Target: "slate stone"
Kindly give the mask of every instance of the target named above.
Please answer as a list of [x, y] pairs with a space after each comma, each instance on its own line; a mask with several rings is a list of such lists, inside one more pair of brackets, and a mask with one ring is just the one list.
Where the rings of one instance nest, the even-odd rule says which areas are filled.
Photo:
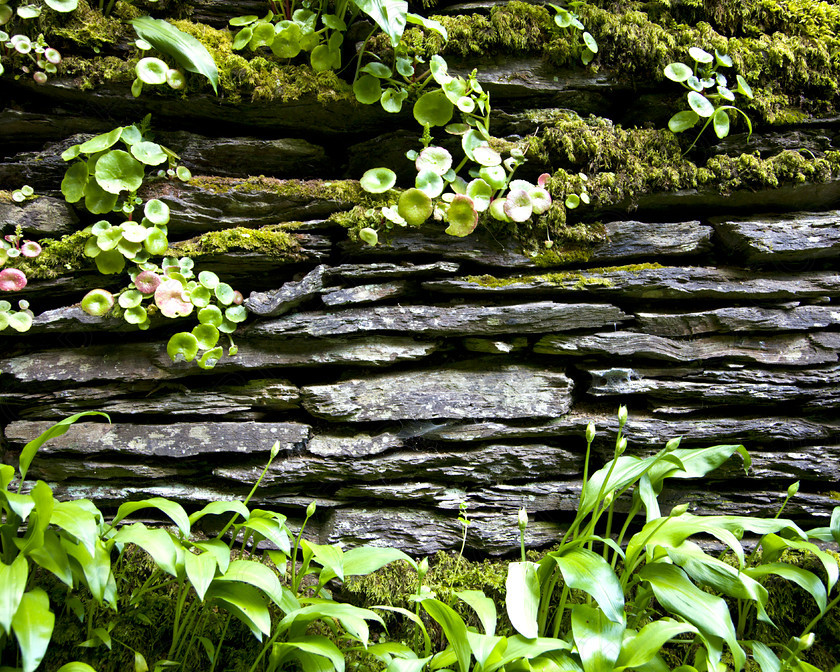
[[42, 146], [45, 142], [59, 140], [75, 134], [86, 134], [93, 135], [109, 131], [114, 125], [103, 119], [80, 115], [68, 114], [61, 111], [53, 111], [49, 114], [5, 107], [0, 113], [0, 140], [7, 151], [20, 151]]
[[375, 331], [393, 331], [434, 335], [486, 335], [516, 333], [535, 333], [557, 330], [569, 330], [600, 327], [629, 319], [620, 309], [608, 304], [564, 304], [545, 301], [534, 303], [502, 306], [461, 304], [442, 306], [411, 305], [407, 306], [380, 306], [369, 308], [351, 308], [339, 311], [298, 313], [277, 320], [260, 322], [249, 328], [249, 334], [257, 336], [289, 336], [302, 334], [319, 337]]
[[[170, 232], [175, 236], [184, 237], [241, 226], [251, 228], [282, 223], [324, 218], [335, 212], [350, 208], [354, 204], [318, 197], [318, 183], [311, 183], [311, 189], [299, 188], [287, 194], [254, 187], [246, 190], [235, 188], [243, 181], [231, 180], [227, 183], [220, 181], [214, 188], [204, 187], [199, 184], [169, 183], [157, 186], [147, 194], [159, 198], [169, 205], [171, 213]], [[283, 182], [278, 181], [278, 191]]]
[[[353, 456], [341, 454], [329, 457], [315, 457], [307, 455], [291, 455], [276, 459], [269, 468], [263, 480], [265, 486], [305, 483], [335, 484], [374, 480], [378, 482], [401, 479], [436, 479], [456, 488], [459, 483], [498, 483], [521, 478], [523, 473], [534, 479], [575, 475], [582, 473], [582, 454], [543, 444], [511, 445], [489, 444], [465, 450], [404, 450], [371, 456]], [[234, 481], [250, 482], [260, 475], [263, 465], [248, 467], [219, 467], [213, 470], [214, 476]]]
[[596, 397], [648, 394], [651, 406], [664, 412], [680, 412], [701, 406], [735, 405], [742, 406], [787, 403], [803, 403], [824, 398], [836, 392], [840, 384], [840, 366], [828, 367], [814, 367], [804, 370], [765, 370], [752, 368], [712, 369], [698, 369], [675, 367], [664, 369], [637, 367], [629, 368], [587, 369], [593, 380], [586, 393]]
[[798, 305], [785, 308], [768, 308], [756, 306], [746, 306], [728, 307], [692, 313], [657, 313], [639, 312], [635, 314], [637, 327], [645, 333], [668, 337], [678, 337], [723, 332], [805, 331], [809, 330], [822, 329], [840, 324], [840, 309], [831, 306]]
[[497, 340], [478, 338], [465, 338], [462, 342], [465, 349], [472, 352], [476, 352], [488, 354], [508, 354], [512, 352], [520, 351], [528, 347], [528, 339], [525, 337], [518, 337], [508, 341], [504, 340]]
[[459, 271], [460, 263], [446, 261], [439, 261], [423, 264], [417, 264], [409, 262], [396, 263], [384, 262], [377, 262], [366, 264], [344, 264], [328, 268], [327, 274], [331, 278], [336, 277], [347, 280], [360, 280], [433, 277], [440, 275], [451, 275]]
[[754, 336], [740, 335], [712, 336], [679, 341], [659, 336], [623, 331], [616, 331], [586, 335], [551, 335], [542, 337], [534, 347], [534, 352], [540, 354], [575, 356], [596, 356], [627, 359], [653, 359], [683, 363], [700, 361], [723, 360], [730, 362], [749, 362], [763, 364], [798, 366], [811, 366], [837, 362], [840, 345], [840, 332], [820, 332], [802, 335], [766, 335]]
[[321, 297], [323, 303], [331, 307], [352, 304], [371, 303], [403, 296], [409, 292], [409, 284], [402, 279], [390, 282], [361, 285], [345, 288], [326, 288]]
[[27, 474], [28, 478], [62, 482], [78, 480], [92, 481], [131, 480], [155, 480], [182, 481], [201, 473], [202, 469], [146, 464], [123, 464], [105, 460], [95, 460], [72, 458], [62, 458], [58, 456], [41, 456], [33, 462]]
[[324, 458], [356, 458], [377, 455], [390, 450], [394, 450], [404, 447], [404, 441], [394, 433], [384, 433], [376, 435], [358, 433], [351, 436], [337, 435], [315, 434], [306, 446], [306, 452], [313, 455]]
[[692, 267], [625, 268], [610, 268], [528, 276], [516, 276], [500, 279], [489, 276], [475, 276], [422, 282], [422, 287], [434, 292], [465, 294], [486, 294], [513, 295], [526, 293], [557, 295], [563, 294], [618, 296], [625, 298], [649, 300], [660, 299], [676, 299], [695, 300], [699, 299], [780, 300], [797, 300], [813, 297], [834, 296], [840, 293], [840, 273], [832, 271], [813, 271], [806, 273], [759, 273], [755, 271], [730, 268]]
[[160, 134], [158, 141], [175, 151], [180, 157], [180, 163], [188, 168], [195, 174], [206, 174], [234, 176], [263, 175], [277, 177], [309, 178], [326, 173], [331, 165], [327, 158], [324, 148], [301, 138], [285, 138], [269, 139], [249, 137], [209, 137], [181, 131]]
[[[27, 335], [46, 334], [63, 334], [71, 332], [106, 332], [119, 333], [124, 332], [137, 333], [138, 329], [136, 325], [129, 324], [123, 318], [93, 316], [85, 313], [77, 303], [76, 305], [49, 310], [39, 313], [33, 320], [32, 327], [27, 331]], [[176, 322], [158, 315], [150, 318], [150, 331], [164, 326], [172, 327]], [[10, 330], [0, 331], [0, 337], [17, 335]]]
[[252, 292], [248, 299], [244, 302], [249, 311], [264, 317], [272, 317], [284, 314], [295, 308], [304, 302], [318, 295], [324, 288], [325, 265], [319, 265], [300, 280], [288, 282], [278, 289], [265, 292]]
[[526, 365], [502, 365], [492, 362], [467, 362], [426, 371], [418, 370], [347, 380], [332, 384], [307, 386], [302, 388], [303, 406], [312, 415], [332, 421], [369, 421], [447, 418], [504, 418], [549, 417], [563, 415], [570, 408], [572, 381], [562, 373]]
[[19, 226], [22, 228], [25, 239], [57, 238], [75, 231], [79, 220], [72, 208], [63, 200], [46, 196], [40, 196], [34, 199], [26, 201], [20, 204], [0, 202], [0, 230], [12, 232]]
[[[840, 481], [840, 445], [823, 445], [803, 445], [794, 449], [770, 451], [749, 450], [752, 461], [749, 478], [758, 479], [778, 479], [791, 482], [798, 480], [805, 481], [817, 481], [820, 485]], [[738, 470], [735, 466], [728, 463], [714, 472], [714, 477], [741, 477], [744, 470]]]
[[189, 415], [214, 416], [236, 415], [256, 410], [265, 411], [284, 411], [299, 407], [299, 389], [285, 379], [257, 379], [237, 384], [226, 384], [222, 382], [207, 389], [196, 389], [186, 385], [176, 392], [168, 391], [175, 385], [148, 385], [138, 381], [132, 384], [130, 390], [123, 385], [107, 385], [95, 387], [76, 387], [65, 390], [35, 392], [31, 393], [0, 391], [0, 402], [19, 407], [18, 414], [23, 418], [60, 419], [82, 410], [97, 410], [116, 415], [178, 416]]
[[591, 262], [645, 259], [653, 261], [666, 257], [678, 257], [702, 254], [712, 250], [711, 236], [712, 228], [694, 220], [685, 222], [659, 222], [615, 221], [605, 224], [606, 241], [595, 245], [592, 250]]
[[201, 371], [194, 362], [172, 363], [162, 343], [127, 343], [104, 346], [94, 345], [77, 349], [50, 349], [0, 360], [0, 374], [6, 375], [6, 383], [26, 384], [81, 383], [100, 381], [166, 380], [198, 375], [207, 376], [234, 371], [284, 366], [312, 366], [357, 364], [367, 366], [383, 366], [425, 357], [437, 348], [436, 343], [417, 341], [410, 337], [395, 336], [342, 340], [323, 339], [319, 340], [274, 341], [237, 339], [239, 353], [233, 357], [225, 355], [211, 371]]
[[[310, 436], [310, 427], [306, 424], [287, 422], [237, 422], [233, 423], [213, 422], [180, 423], [173, 425], [143, 425], [76, 422], [64, 435], [54, 438], [40, 448], [39, 454], [48, 455], [75, 453], [86, 455], [115, 454], [150, 457], [187, 458], [221, 454], [249, 455], [267, 460], [272, 446], [279, 440], [281, 453], [288, 453], [301, 449]], [[54, 423], [38, 421], [14, 421], [5, 427], [5, 436], [12, 448], [17, 450], [50, 427]]]
[[[828, 421], [824, 422], [788, 416], [722, 417], [689, 419], [675, 418], [665, 419], [634, 411], [630, 415], [624, 431], [631, 453], [638, 448], [659, 449], [670, 439], [681, 436], [683, 448], [729, 443], [744, 443], [748, 448], [770, 446], [781, 449], [800, 444], [835, 440], [840, 434], [840, 425]], [[596, 427], [596, 444], [605, 446], [609, 451], [613, 447], [618, 427], [615, 409], [608, 413], [598, 409], [584, 409], [579, 406], [565, 416], [540, 423], [513, 424], [495, 421], [442, 423], [429, 426], [415, 435], [430, 441], [454, 442], [460, 444], [465, 442], [534, 439], [548, 440], [554, 438], [577, 439], [582, 447], [587, 424], [592, 421]], [[404, 427], [404, 436], [408, 438], [413, 436], [411, 425]]]

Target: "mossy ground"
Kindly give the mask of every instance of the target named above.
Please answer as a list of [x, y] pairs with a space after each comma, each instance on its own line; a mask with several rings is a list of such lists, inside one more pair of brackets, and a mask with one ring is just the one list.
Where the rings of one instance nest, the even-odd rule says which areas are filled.
[[82, 231], [78, 231], [58, 239], [43, 239], [39, 241], [42, 247], [42, 251], [40, 255], [34, 258], [18, 257], [7, 262], [7, 266], [18, 268], [24, 272], [29, 280], [38, 279], [52, 279], [77, 271], [90, 265], [90, 260], [83, 255], [84, 244], [91, 235]]
[[170, 252], [182, 256], [193, 257], [207, 255], [215, 255], [238, 251], [256, 252], [270, 256], [295, 260], [299, 258], [300, 245], [291, 232], [296, 226], [295, 222], [278, 225], [267, 226], [256, 229], [237, 227], [214, 232], [209, 232], [197, 237], [170, 245]]
[[[535, 283], [562, 286], [568, 286], [571, 282], [574, 289], [581, 289], [588, 286], [603, 287], [613, 287], [613, 283], [608, 277], [598, 277], [611, 273], [637, 273], [642, 271], [663, 268], [659, 263], [645, 263], [619, 266], [593, 268], [582, 271], [578, 270], [547, 273], [535, 275], [524, 275], [504, 277], [497, 277], [489, 274], [463, 277], [464, 281], [473, 283], [482, 287], [495, 288], [522, 284], [526, 285]], [[547, 263], [544, 265], [561, 265]]]

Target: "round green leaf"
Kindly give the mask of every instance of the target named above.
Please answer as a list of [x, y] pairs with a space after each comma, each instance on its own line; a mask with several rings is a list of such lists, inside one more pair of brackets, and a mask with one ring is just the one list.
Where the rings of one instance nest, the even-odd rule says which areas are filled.
[[746, 81], [741, 75], [736, 75], [737, 86], [736, 90], [740, 93], [752, 99], [753, 95], [751, 88]]
[[377, 245], [378, 241], [378, 236], [377, 232], [373, 229], [369, 227], [363, 227], [359, 232], [359, 238], [364, 242], [372, 247]]
[[565, 202], [565, 206], [570, 209], [574, 209], [579, 207], [581, 201], [579, 196], [575, 194], [571, 194], [567, 196]]
[[697, 62], [707, 64], [712, 63], [715, 59], [711, 54], [704, 50], [697, 47], [690, 47], [689, 52], [690, 56]]
[[313, 49], [310, 56], [311, 67], [317, 72], [325, 71], [331, 69], [333, 61], [333, 56], [330, 51], [328, 46], [322, 44]]
[[414, 118], [422, 125], [437, 126], [443, 126], [449, 123], [453, 115], [454, 109], [454, 105], [441, 90], [424, 93], [416, 102], [413, 109]]
[[433, 211], [433, 204], [430, 196], [419, 189], [415, 188], [404, 191], [401, 195], [398, 202], [398, 212], [406, 221], [410, 226], [419, 226], [431, 216]]
[[468, 184], [466, 195], [472, 199], [474, 207], [477, 212], [483, 212], [489, 208], [493, 191], [492, 187], [483, 179], [478, 178], [473, 180]]
[[153, 142], [144, 141], [131, 145], [130, 153], [138, 160], [144, 164], [149, 165], [158, 165], [167, 161], [167, 156], [159, 144]]
[[190, 299], [191, 303], [198, 308], [203, 308], [208, 306], [212, 298], [210, 290], [203, 286], [199, 286], [190, 291]]
[[584, 32], [582, 36], [584, 42], [586, 46], [591, 52], [596, 53], [598, 52], [598, 45], [596, 41], [592, 35], [588, 32]]
[[96, 237], [98, 247], [103, 251], [107, 251], [114, 250], [122, 238], [123, 232], [121, 228], [117, 227], [113, 227], [104, 231]]
[[418, 172], [415, 181], [415, 187], [425, 193], [431, 198], [435, 198], [441, 194], [445, 185], [442, 177], [431, 170], [425, 169]]
[[247, 15], [243, 16], [235, 17], [229, 20], [229, 25], [237, 27], [242, 26], [248, 25], [257, 21], [259, 17], [256, 15]]
[[136, 290], [128, 290], [120, 295], [118, 303], [119, 302], [120, 307], [126, 309], [138, 306], [143, 301], [143, 294]]
[[396, 182], [396, 174], [390, 169], [381, 167], [369, 170], [365, 172], [360, 181], [361, 188], [370, 193], [384, 193], [393, 187]]
[[296, 24], [292, 22], [281, 22], [289, 24], [281, 29], [279, 23], [277, 32], [271, 45], [271, 49], [274, 54], [280, 58], [294, 58], [301, 52], [302, 48], [301, 41], [302, 35], [300, 27]]
[[679, 112], [672, 116], [668, 123], [669, 129], [675, 133], [679, 133], [693, 127], [699, 120], [699, 115], [693, 111], [689, 110]]
[[208, 350], [214, 347], [218, 341], [220, 335], [218, 330], [215, 326], [208, 324], [200, 324], [193, 328], [192, 333], [195, 337], [201, 350]]
[[216, 297], [222, 305], [230, 305], [233, 301], [235, 293], [232, 287], [226, 283], [219, 283], [213, 290]]
[[247, 45], [248, 45], [253, 35], [253, 30], [250, 26], [246, 26], [236, 33], [232, 45], [232, 50], [241, 50]]
[[176, 169], [176, 174], [177, 178], [183, 182], [188, 182], [191, 178], [191, 172], [184, 166], [178, 166]]
[[469, 235], [475, 228], [478, 222], [478, 214], [475, 209], [472, 200], [467, 196], [459, 194], [455, 196], [450, 204], [446, 214], [446, 219], [449, 224], [446, 233], [453, 236], [462, 237]]
[[67, 170], [61, 183], [61, 191], [67, 201], [71, 203], [75, 203], [82, 199], [85, 194], [85, 190], [88, 180], [88, 174], [87, 165], [83, 162], [77, 162]]
[[693, 75], [692, 69], [687, 65], [680, 62], [671, 63], [665, 67], [664, 72], [665, 76], [670, 80], [677, 82], [683, 82]]
[[73, 11], [78, 7], [78, 0], [46, 0], [46, 4], [51, 8], [57, 11], [65, 13]]
[[217, 347], [204, 353], [197, 363], [203, 369], [210, 369], [214, 367], [218, 361], [223, 355], [223, 350], [221, 347]]
[[476, 162], [483, 166], [496, 166], [501, 165], [502, 161], [501, 156], [487, 144], [483, 144], [473, 149], [473, 157]]
[[152, 85], [158, 85], [166, 83], [166, 73], [169, 67], [165, 62], [158, 58], [154, 57], [145, 57], [138, 62], [135, 68], [137, 76], [142, 82]]
[[148, 322], [148, 314], [145, 307], [139, 304], [138, 306], [132, 307], [125, 310], [123, 317], [127, 323], [137, 325], [138, 325]]
[[415, 162], [415, 166], [418, 171], [428, 170], [442, 176], [451, 168], [453, 160], [449, 151], [442, 147], [433, 146], [422, 149]]
[[721, 85], [717, 85], [716, 89], [719, 95], [726, 100], [730, 102], [735, 102], [735, 94], [729, 89], [725, 86]]
[[13, 314], [8, 315], [7, 321], [9, 326], [16, 331], [22, 333], [27, 331], [31, 328], [33, 320], [32, 316], [27, 312], [18, 312]]
[[159, 256], [165, 254], [169, 246], [166, 234], [160, 228], [154, 228], [149, 230], [143, 243], [146, 250], [150, 255]]
[[504, 208], [507, 216], [515, 222], [525, 222], [531, 217], [533, 210], [531, 202], [527, 192], [523, 189], [511, 189], [506, 198]]
[[105, 274], [112, 274], [121, 273], [125, 267], [125, 257], [117, 250], [104, 251], [95, 257], [95, 263], [100, 273]]
[[198, 319], [201, 324], [209, 324], [213, 326], [218, 327], [223, 323], [223, 316], [221, 310], [216, 306], [212, 305], [201, 309], [198, 313]]
[[96, 237], [91, 237], [87, 239], [87, 240], [83, 249], [83, 254], [90, 258], [94, 258], [100, 254], [101, 250], [98, 245]]
[[394, 114], [399, 113], [401, 110], [404, 102], [408, 96], [408, 91], [404, 89], [399, 89], [387, 88], [382, 94], [380, 101], [382, 108], [387, 112]]
[[125, 222], [118, 227], [122, 232], [123, 239], [133, 243], [142, 243], [146, 238], [150, 230], [141, 224], [133, 222]]
[[168, 224], [170, 217], [170, 210], [167, 204], [158, 199], [151, 199], [144, 205], [144, 215], [152, 224], [159, 225], [164, 225]]
[[488, 183], [494, 190], [498, 190], [504, 188], [507, 182], [507, 176], [506, 172], [502, 166], [483, 166], [479, 171], [479, 177]]
[[715, 59], [718, 65], [722, 67], [731, 67], [733, 64], [732, 58], [727, 54], [722, 54], [715, 48]]
[[392, 74], [391, 68], [380, 62], [370, 62], [359, 70], [376, 78], [385, 79], [390, 78]]
[[229, 306], [225, 311], [225, 319], [234, 323], [241, 323], [247, 319], [247, 309], [242, 305]]
[[220, 281], [217, 275], [210, 271], [201, 271], [198, 276], [198, 280], [201, 284], [201, 285], [209, 290], [215, 289], [218, 285]]
[[382, 94], [381, 86], [378, 79], [370, 75], [362, 75], [353, 85], [354, 95], [359, 102], [365, 104], [372, 104], [379, 101]]
[[273, 24], [268, 22], [260, 22], [252, 27], [252, 35], [249, 43], [249, 47], [251, 50], [255, 50], [262, 46], [270, 46], [272, 43], [276, 34], [275, 29]]
[[141, 186], [144, 175], [143, 165], [128, 153], [121, 150], [111, 150], [97, 160], [94, 176], [97, 182], [104, 191], [113, 194], [118, 194], [123, 191], [135, 192]]
[[712, 116], [715, 111], [715, 106], [706, 97], [699, 93], [691, 90], [688, 95], [688, 102], [693, 111], [696, 112], [699, 117], [706, 118]]
[[724, 138], [729, 134], [730, 128], [730, 121], [727, 112], [723, 109], [717, 109], [714, 114], [713, 121], [714, 131], [718, 138]]
[[102, 289], [94, 289], [87, 293], [81, 302], [81, 309], [86, 313], [92, 316], [100, 317], [105, 315], [113, 308], [114, 302], [114, 298], [112, 294], [106, 290]]
[[172, 336], [168, 342], [167, 347], [167, 353], [174, 362], [183, 361], [192, 361], [195, 357], [198, 351], [199, 346], [198, 341], [193, 334], [186, 332], [179, 332]]

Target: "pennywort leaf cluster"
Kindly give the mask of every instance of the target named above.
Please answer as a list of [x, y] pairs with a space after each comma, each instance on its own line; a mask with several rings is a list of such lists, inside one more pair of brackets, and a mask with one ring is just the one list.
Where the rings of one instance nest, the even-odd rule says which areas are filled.
[[740, 74], [736, 75], [734, 89], [726, 76], [718, 69], [732, 67], [733, 63], [731, 57], [716, 50], [714, 55], [698, 47], [691, 47], [688, 52], [694, 62], [693, 67], [681, 62], [671, 63], [665, 67], [664, 73], [667, 78], [682, 85], [688, 91], [687, 100], [690, 109], [673, 114], [667, 126], [675, 133], [680, 133], [696, 126], [701, 119], [706, 120], [694, 141], [686, 151], [692, 148], [708, 126], [712, 124], [716, 136], [721, 139], [727, 136], [730, 130], [729, 110], [741, 114], [747, 123], [749, 134], [753, 133], [749, 116], [733, 104], [736, 100], [736, 95], [741, 95], [751, 99], [753, 95], [751, 88]]
[[[58, 50], [49, 46], [43, 33], [35, 34], [27, 29], [29, 24], [41, 16], [45, 8], [38, 2], [18, 0], [0, 0], [0, 52], [0, 76], [5, 72], [2, 57], [13, 55], [23, 62], [20, 66], [20, 70], [23, 74], [30, 75], [37, 84], [44, 84], [48, 79], [48, 75], [57, 73], [57, 66], [61, 61], [61, 55]], [[44, 0], [46, 7], [62, 13], [70, 12], [76, 9], [78, 0]]]
[[[18, 226], [14, 234], [7, 234], [0, 242], [0, 288], [0, 292], [18, 292], [25, 288], [28, 281], [25, 273], [17, 268], [3, 268], [9, 261], [18, 258], [35, 258], [41, 254], [42, 248], [37, 242], [23, 239], [22, 227]], [[11, 303], [6, 300], [0, 300], [0, 332], [8, 327], [20, 332], [28, 331], [31, 327], [34, 314], [29, 308], [29, 302], [25, 300], [18, 301], [18, 310], [14, 310]], [[13, 192], [13, 199], [19, 202], [33, 196], [34, 190], [27, 185]]]

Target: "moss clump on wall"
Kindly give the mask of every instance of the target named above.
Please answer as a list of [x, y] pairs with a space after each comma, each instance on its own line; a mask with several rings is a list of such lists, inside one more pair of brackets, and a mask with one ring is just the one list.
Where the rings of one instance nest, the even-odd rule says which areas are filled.
[[107, 44], [116, 44], [131, 32], [131, 28], [124, 23], [125, 19], [140, 15], [139, 11], [131, 5], [121, 1], [116, 4], [112, 16], [104, 16], [97, 10], [92, 9], [87, 0], [79, 0], [77, 9], [73, 12], [66, 15], [66, 21], [63, 25], [52, 27], [51, 33], [61, 39], [78, 46], [96, 50]]
[[554, 198], [560, 200], [585, 188], [591, 197], [593, 206], [630, 206], [642, 195], [686, 189], [708, 189], [724, 194], [740, 189], [768, 189], [790, 184], [823, 183], [840, 177], [840, 151], [830, 151], [819, 157], [787, 149], [772, 157], [760, 158], [757, 154], [715, 155], [700, 166], [682, 156], [678, 137], [666, 129], [624, 129], [607, 119], [596, 117], [581, 119], [575, 112], [556, 112], [541, 120], [542, 128], [540, 135], [531, 139], [527, 157], [554, 170], [548, 186]]
[[30, 280], [35, 279], [51, 279], [65, 275], [89, 265], [91, 261], [85, 257], [83, 253], [84, 244], [90, 236], [90, 232], [82, 230], [73, 233], [58, 239], [43, 239], [39, 241], [42, 248], [41, 254], [34, 258], [19, 257], [8, 260], [7, 266], [18, 268], [24, 272]]
[[286, 223], [286, 224], [267, 226], [257, 229], [238, 227], [203, 234], [195, 238], [172, 244], [169, 251], [180, 256], [192, 257], [205, 255], [222, 254], [234, 251], [256, 252], [270, 256], [295, 260], [299, 258], [300, 244], [289, 231], [295, 229], [298, 223]]
[[[242, 56], [243, 52], [233, 52], [231, 32], [224, 30], [218, 30], [202, 24], [182, 20], [171, 22], [179, 29], [201, 41], [214, 58], [219, 72], [220, 89], [230, 102], [239, 102], [247, 97], [252, 101], [273, 101], [290, 102], [314, 94], [319, 102], [326, 103], [342, 100], [355, 101], [351, 87], [333, 71], [316, 72], [307, 66], [284, 65], [259, 55], [249, 60]], [[199, 87], [205, 92], [209, 86], [203, 78], [193, 77], [189, 87]]]
[[63, 59], [61, 65], [63, 75], [74, 79], [80, 90], [88, 90], [108, 83], [131, 83], [136, 77], [135, 68], [138, 58], [126, 60], [112, 56], [100, 57], [93, 59], [71, 56]]
[[268, 193], [291, 198], [329, 200], [352, 204], [369, 202], [372, 195], [364, 191], [356, 180], [284, 180], [262, 176], [253, 176], [246, 178], [230, 178], [210, 176], [194, 176], [189, 184], [217, 194], [228, 194], [232, 192], [253, 193]]
[[608, 278], [598, 276], [610, 273], [638, 273], [644, 270], [653, 270], [663, 268], [659, 263], [644, 263], [640, 264], [593, 268], [582, 271], [568, 271], [535, 275], [526, 275], [506, 277], [498, 277], [486, 274], [482, 275], [463, 277], [464, 281], [474, 283], [482, 287], [493, 288], [506, 287], [521, 284], [527, 285], [536, 283], [563, 286], [568, 286], [571, 281], [574, 289], [581, 289], [588, 286], [603, 287], [613, 287], [613, 282]]

